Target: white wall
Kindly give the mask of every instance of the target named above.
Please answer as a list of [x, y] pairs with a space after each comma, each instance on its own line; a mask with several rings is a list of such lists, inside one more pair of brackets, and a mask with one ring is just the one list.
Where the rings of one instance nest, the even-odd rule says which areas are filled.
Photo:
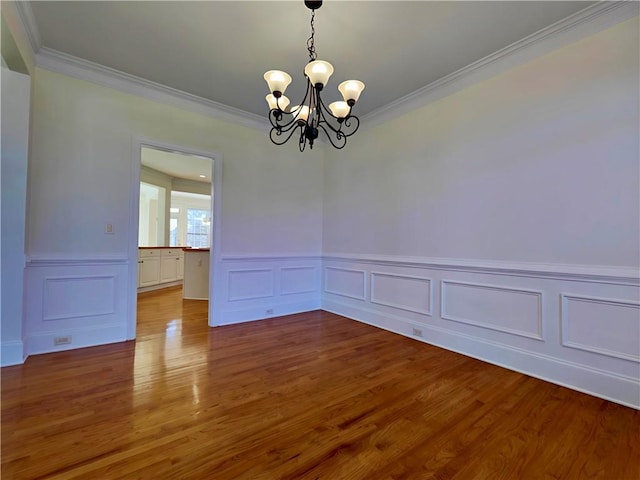
[[25, 206], [26, 198], [29, 119], [30, 76], [11, 71], [3, 66], [1, 76], [1, 133], [2, 137], [1, 142], [1, 266], [1, 347], [2, 353], [1, 366], [20, 363], [24, 360], [22, 332], [23, 300], [23, 278], [25, 262], [24, 248], [25, 236]]
[[325, 171], [323, 241], [323, 308], [415, 338], [564, 385], [640, 408], [640, 310], [638, 280], [640, 226], [639, 163], [639, 45], [637, 17], [533, 60], [376, 127], [361, 132], [349, 143], [348, 156], [328, 150]]
[[[140, 172], [140, 181], [154, 185], [163, 189], [164, 198], [162, 203], [163, 207], [161, 216], [162, 220], [162, 233], [159, 232], [157, 240], [154, 241], [154, 245], [146, 245], [149, 246], [168, 246], [169, 237], [168, 226], [169, 210], [171, 201], [172, 177], [156, 170], [143, 165], [141, 165]], [[140, 237], [139, 239], [139, 245], [142, 246], [145, 244], [140, 243]]]
[[350, 143], [347, 153], [328, 151], [324, 197], [324, 251], [331, 253], [358, 253], [583, 265], [640, 266], [639, 248], [638, 81], [638, 17], [558, 50], [387, 123], [362, 132]]
[[[237, 253], [274, 252], [319, 253], [321, 248], [322, 188], [322, 163], [320, 155], [313, 153], [302, 162], [298, 150], [274, 147], [263, 132], [213, 119], [38, 68], [35, 74], [31, 180], [33, 184], [28, 220], [29, 224], [28, 254], [38, 256], [63, 255], [126, 254], [129, 205], [132, 193], [129, 182], [132, 174], [132, 137], [136, 135], [168, 143], [222, 153], [224, 157], [222, 204], [224, 221], [221, 251]], [[109, 220], [114, 224], [115, 235], [104, 235], [104, 223]], [[67, 228], [69, 221], [74, 229]]]
[[140, 246], [164, 246], [168, 245], [165, 241], [165, 204], [166, 190], [162, 187], [147, 183], [140, 181], [140, 190], [138, 244]]
[[[242, 263], [254, 261], [262, 256], [286, 256], [289, 260], [300, 255], [318, 256], [321, 251], [322, 203], [322, 155], [314, 152], [302, 161], [296, 149], [274, 147], [264, 132], [229, 123], [42, 69], [37, 67], [34, 75], [31, 150], [29, 168], [27, 302], [25, 329], [28, 353], [37, 353], [124, 340], [130, 336], [130, 302], [137, 289], [130, 283], [137, 270], [137, 258], [130, 253], [129, 238], [137, 234], [130, 222], [133, 203], [137, 195], [136, 174], [140, 159], [134, 148], [140, 138], [200, 152], [218, 152], [223, 158], [221, 216], [221, 255], [248, 256]], [[247, 319], [237, 313], [246, 302], [233, 300], [215, 302], [217, 322], [224, 323], [228, 317]], [[71, 344], [55, 345], [55, 338], [71, 336]], [[261, 299], [273, 308], [280, 300], [273, 296]], [[105, 223], [113, 224], [114, 234], [105, 234]], [[316, 288], [313, 305], [319, 305], [319, 292]], [[296, 303], [296, 311], [309, 306]]]
[[172, 180], [172, 190], [180, 192], [195, 193], [205, 195], [211, 195], [212, 189], [211, 183], [207, 183], [174, 177]]

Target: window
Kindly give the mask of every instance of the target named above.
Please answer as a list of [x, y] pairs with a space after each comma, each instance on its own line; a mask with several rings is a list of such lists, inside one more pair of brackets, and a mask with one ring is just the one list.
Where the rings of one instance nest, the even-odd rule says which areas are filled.
[[176, 191], [171, 191], [171, 199], [169, 229], [169, 238], [170, 246], [186, 246], [203, 248], [207, 248], [211, 246], [211, 196], [207, 195]]
[[210, 245], [209, 239], [210, 231], [211, 219], [209, 210], [187, 208], [187, 245], [193, 247], [209, 247]]

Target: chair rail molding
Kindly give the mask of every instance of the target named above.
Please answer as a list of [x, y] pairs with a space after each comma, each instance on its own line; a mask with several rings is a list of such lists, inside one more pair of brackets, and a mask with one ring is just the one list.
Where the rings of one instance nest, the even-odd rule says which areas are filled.
[[587, 282], [606, 283], [621, 285], [640, 286], [640, 267], [630, 267], [587, 265], [555, 264], [524, 262], [430, 257], [416, 257], [385, 255], [326, 253], [322, 258], [326, 261], [351, 261], [360, 263], [384, 266], [399, 266], [411, 268], [428, 268], [440, 270], [450, 270], [464, 272], [473, 272], [502, 275], [542, 278]]

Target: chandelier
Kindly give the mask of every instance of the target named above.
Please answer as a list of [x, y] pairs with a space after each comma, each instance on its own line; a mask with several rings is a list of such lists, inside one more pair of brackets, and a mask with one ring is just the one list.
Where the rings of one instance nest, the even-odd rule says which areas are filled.
[[306, 93], [299, 105], [288, 108], [291, 101], [283, 94], [292, 80], [291, 76], [282, 71], [276, 70], [267, 71], [264, 76], [271, 93], [265, 97], [270, 108], [269, 119], [271, 124], [270, 139], [275, 145], [283, 145], [298, 132], [299, 151], [303, 152], [308, 142], [310, 150], [322, 129], [334, 148], [341, 149], [346, 145], [347, 138], [357, 131], [360, 123], [359, 118], [350, 113], [365, 86], [362, 82], [355, 80], [348, 80], [341, 83], [338, 87], [344, 101], [336, 101], [326, 106], [322, 98], [321, 94], [334, 70], [333, 66], [328, 62], [317, 59], [314, 42], [315, 31], [314, 26], [315, 11], [322, 6], [322, 0], [316, 1], [304, 0], [305, 5], [311, 10], [311, 35], [307, 41], [309, 60], [304, 70], [307, 81]]

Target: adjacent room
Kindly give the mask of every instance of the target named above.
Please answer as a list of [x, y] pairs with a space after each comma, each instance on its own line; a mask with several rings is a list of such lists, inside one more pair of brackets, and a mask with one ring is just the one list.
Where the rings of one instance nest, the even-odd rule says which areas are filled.
[[640, 3], [610, 1], [217, 1], [122, 2], [2, 1], [1, 326], [1, 478], [182, 479], [576, 479], [637, 480], [640, 468]]
[[[139, 298], [157, 297], [166, 294], [179, 298], [209, 302], [209, 285], [212, 212], [212, 175], [213, 159], [205, 157], [143, 146], [141, 150], [140, 185], [138, 224], [138, 271], [137, 291]], [[154, 295], [144, 295], [152, 291]]]

